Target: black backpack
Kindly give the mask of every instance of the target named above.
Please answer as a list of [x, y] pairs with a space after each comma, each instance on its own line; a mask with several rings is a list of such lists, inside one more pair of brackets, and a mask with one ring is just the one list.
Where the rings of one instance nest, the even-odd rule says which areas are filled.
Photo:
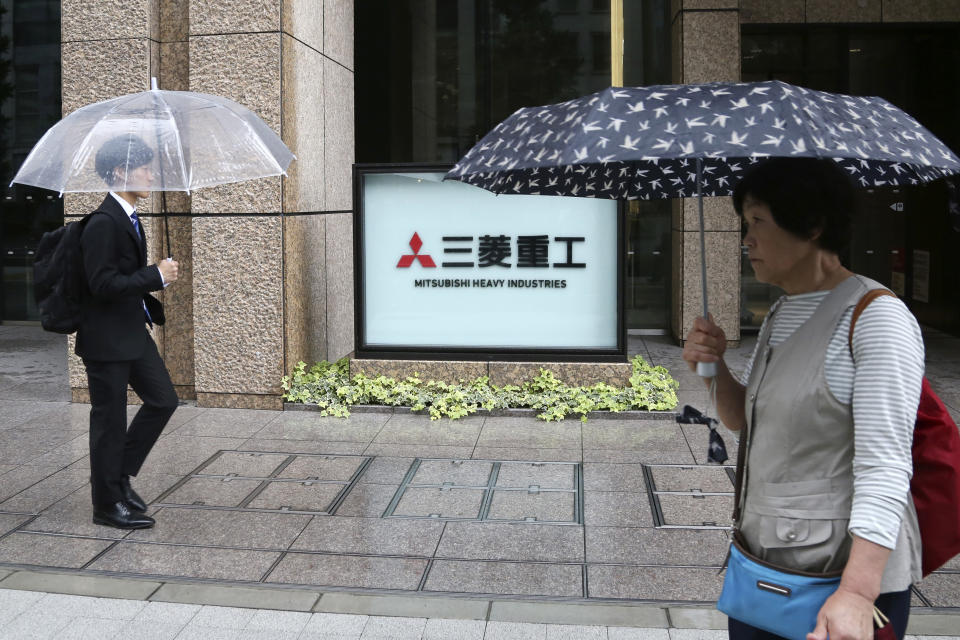
[[82, 316], [82, 302], [87, 292], [80, 243], [81, 234], [88, 221], [97, 212], [93, 212], [76, 221], [67, 224], [43, 235], [35, 252], [34, 267], [34, 292], [43, 330], [64, 334], [74, 333], [79, 327]]

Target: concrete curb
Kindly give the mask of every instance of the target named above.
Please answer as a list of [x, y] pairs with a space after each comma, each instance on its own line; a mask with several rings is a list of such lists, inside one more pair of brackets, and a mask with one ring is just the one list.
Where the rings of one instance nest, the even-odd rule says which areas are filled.
[[[208, 584], [108, 576], [87, 576], [61, 572], [0, 569], [0, 589], [35, 591], [95, 597], [304, 612], [315, 612], [400, 617], [480, 620], [504, 622], [593, 625], [620, 627], [695, 629], [726, 629], [726, 617], [711, 606], [639, 603], [525, 601], [504, 599], [392, 594], [358, 594], [341, 591], [331, 592], [310, 589]], [[907, 630], [908, 634], [925, 636], [956, 635], [960, 626], [960, 607], [929, 610], [914, 607]]]

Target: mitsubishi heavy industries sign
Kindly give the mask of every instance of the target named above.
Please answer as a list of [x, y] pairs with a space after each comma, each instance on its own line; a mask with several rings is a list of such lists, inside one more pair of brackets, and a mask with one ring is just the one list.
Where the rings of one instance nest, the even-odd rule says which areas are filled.
[[365, 350], [434, 352], [470, 350], [480, 352], [540, 351], [613, 353], [621, 347], [618, 312], [618, 209], [615, 200], [527, 195], [498, 195], [454, 181], [442, 182], [443, 171], [366, 171], [358, 167], [356, 238], [358, 273], [358, 356]]

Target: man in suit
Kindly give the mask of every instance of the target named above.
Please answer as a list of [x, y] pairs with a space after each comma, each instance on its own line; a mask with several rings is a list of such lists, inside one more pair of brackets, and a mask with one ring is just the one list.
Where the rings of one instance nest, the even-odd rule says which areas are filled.
[[[91, 400], [90, 425], [90, 461], [94, 523], [124, 529], [150, 528], [155, 521], [144, 513], [147, 506], [130, 485], [130, 476], [135, 476], [179, 403], [166, 368], [146, 324], [164, 324], [163, 305], [148, 292], [160, 290], [177, 279], [178, 263], [169, 259], [147, 266], [147, 245], [135, 210], [138, 199], [147, 198], [153, 177], [150, 167], [154, 154], [151, 148], [137, 135], [121, 135], [106, 142], [97, 152], [94, 165], [110, 191], [82, 232], [81, 245], [85, 276], [89, 291], [84, 300], [82, 321], [78, 329], [75, 352], [85, 363]], [[127, 389], [128, 383], [144, 403], [127, 427]]]

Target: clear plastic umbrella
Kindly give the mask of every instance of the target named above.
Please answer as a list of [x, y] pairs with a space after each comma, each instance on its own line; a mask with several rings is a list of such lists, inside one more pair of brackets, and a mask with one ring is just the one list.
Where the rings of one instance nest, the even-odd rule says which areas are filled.
[[[184, 191], [270, 176], [284, 175], [294, 156], [274, 131], [250, 110], [226, 98], [201, 93], [158, 90], [155, 79], [150, 90], [81, 107], [50, 128], [34, 147], [11, 182], [40, 187], [60, 192]], [[150, 171], [134, 170], [145, 165]]]

